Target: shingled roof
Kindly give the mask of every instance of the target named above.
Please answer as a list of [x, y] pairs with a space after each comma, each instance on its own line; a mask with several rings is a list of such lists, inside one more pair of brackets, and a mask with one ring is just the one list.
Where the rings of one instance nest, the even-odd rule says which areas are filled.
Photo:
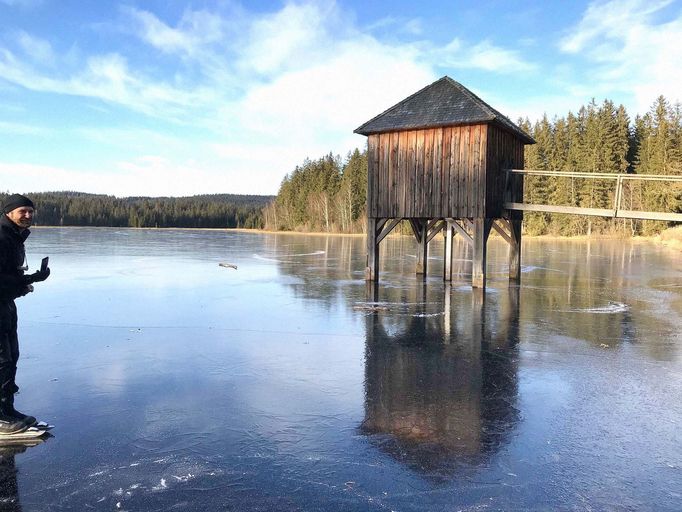
[[493, 123], [517, 136], [526, 144], [535, 144], [533, 139], [505, 116], [490, 106], [469, 90], [448, 76], [445, 76], [405, 99], [357, 128], [354, 133], [365, 135], [394, 131], [432, 128], [436, 127], [488, 123]]

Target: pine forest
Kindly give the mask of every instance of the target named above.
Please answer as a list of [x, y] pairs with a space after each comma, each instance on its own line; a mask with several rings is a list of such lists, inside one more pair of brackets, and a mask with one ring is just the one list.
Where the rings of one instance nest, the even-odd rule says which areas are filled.
[[[70, 192], [49, 192], [28, 194], [36, 206], [35, 224], [46, 226], [98, 226], [148, 228], [178, 227], [183, 228], [261, 228], [261, 210], [271, 200], [273, 196], [256, 196], [221, 194], [174, 198], [170, 197], [153, 198], [143, 197], [118, 198], [111, 196]], [[0, 194], [0, 202], [5, 200], [6, 194]]]

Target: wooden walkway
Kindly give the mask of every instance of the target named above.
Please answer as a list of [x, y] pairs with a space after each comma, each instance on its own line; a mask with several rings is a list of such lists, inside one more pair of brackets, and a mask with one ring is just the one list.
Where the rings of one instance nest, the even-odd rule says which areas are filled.
[[[556, 172], [532, 170], [506, 169], [506, 188], [507, 192], [504, 204], [504, 208], [508, 210], [572, 214], [627, 219], [656, 220], [672, 222], [682, 222], [682, 213], [668, 212], [655, 212], [623, 209], [623, 192], [625, 183], [644, 182], [653, 182], [682, 183], [682, 176], [662, 175], [651, 175], [575, 172]], [[613, 181], [615, 188], [613, 196], [613, 208], [591, 208], [585, 207], [522, 203], [510, 201], [511, 193], [511, 185], [514, 181], [514, 176], [541, 176], [557, 178], [574, 178]]]

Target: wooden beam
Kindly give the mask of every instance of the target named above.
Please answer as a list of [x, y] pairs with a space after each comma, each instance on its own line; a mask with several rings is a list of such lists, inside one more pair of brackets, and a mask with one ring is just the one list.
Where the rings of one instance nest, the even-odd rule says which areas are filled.
[[410, 218], [408, 221], [411, 227], [416, 240], [418, 244], [421, 243], [421, 224], [419, 220], [417, 219]]
[[376, 233], [379, 234], [388, 220], [387, 218], [379, 218], [377, 219], [376, 228]]
[[661, 175], [651, 174], [647, 175], [637, 174], [607, 173], [577, 172], [565, 172], [519, 169], [503, 169], [507, 174], [530, 175], [534, 175], [577, 178], [626, 180], [641, 181], [661, 181], [682, 182], [682, 176], [676, 175]]
[[[431, 241], [437, 234], [443, 230], [445, 223], [442, 219], [438, 219], [436, 223], [436, 226], [427, 233], [429, 233], [427, 237], [427, 242], [431, 242]], [[433, 227], [433, 223], [430, 223], [431, 227]]]
[[[493, 221], [492, 228], [502, 236], [508, 244], [512, 245], [512, 240], [510, 235], [501, 227], [498, 224], [498, 222]], [[501, 223], [506, 221], [503, 219], [499, 219], [500, 224]]]
[[503, 207], [508, 210], [571, 214], [593, 216], [598, 216], [612, 218], [620, 218], [682, 222], [682, 214], [678, 213], [656, 212], [651, 212], [628, 210], [603, 209], [593, 208], [562, 206], [506, 202]]
[[579, 207], [561, 206], [537, 204], [531, 204], [511, 202], [504, 203], [504, 208], [510, 210], [531, 211], [553, 213], [575, 214], [592, 216], [615, 217], [617, 211], [613, 209], [587, 208]]
[[615, 218], [643, 219], [641, 220], [654, 220], [678, 222], [682, 222], [682, 213], [647, 212], [628, 210], [618, 210]]
[[452, 221], [452, 226], [462, 237], [469, 245], [473, 247], [474, 243], [474, 242], [473, 238], [469, 234], [463, 227], [459, 225], [459, 223], [453, 220]]
[[400, 218], [396, 218], [398, 219], [393, 219], [389, 222], [387, 227], [383, 229], [381, 233], [377, 235], [377, 245], [403, 220]]

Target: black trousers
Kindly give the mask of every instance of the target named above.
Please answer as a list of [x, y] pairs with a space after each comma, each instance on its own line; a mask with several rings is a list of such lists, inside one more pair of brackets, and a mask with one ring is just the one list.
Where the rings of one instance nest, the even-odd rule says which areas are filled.
[[0, 399], [11, 397], [18, 389], [15, 383], [17, 364], [19, 357], [19, 351], [17, 331], [17, 311], [14, 301], [6, 301], [0, 300]]

